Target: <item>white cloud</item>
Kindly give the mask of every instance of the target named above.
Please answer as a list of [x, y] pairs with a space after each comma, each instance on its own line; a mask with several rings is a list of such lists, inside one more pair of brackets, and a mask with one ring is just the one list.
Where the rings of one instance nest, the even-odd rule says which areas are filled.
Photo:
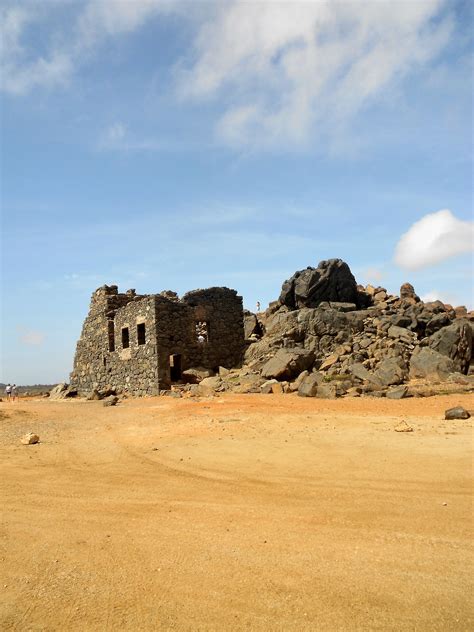
[[474, 222], [460, 220], [455, 217], [450, 210], [446, 209], [426, 215], [421, 219], [413, 224], [407, 232], [402, 235], [396, 246], [394, 260], [401, 267], [413, 270], [432, 265], [454, 256], [469, 252], [474, 250]]
[[21, 327], [18, 327], [19, 337], [20, 342], [26, 345], [31, 346], [38, 346], [42, 345], [46, 337], [45, 333], [41, 332], [42, 331], [33, 330]]
[[[159, 13], [166, 13], [177, 9], [179, 5], [172, 0], [165, 2], [161, 0], [90, 0], [84, 4], [79, 4], [80, 10], [72, 17], [62, 18], [71, 23], [71, 28], [67, 35], [48, 30], [47, 18], [64, 9], [74, 12], [75, 2], [50, 2], [42, 5], [30, 3], [19, 6], [13, 2], [9, 2], [0, 9], [0, 69], [2, 88], [7, 93], [19, 95], [27, 94], [36, 87], [51, 87], [67, 83], [79, 66], [92, 57], [108, 38], [127, 34], [137, 30], [147, 21]], [[27, 47], [27, 29], [34, 27], [41, 30], [41, 39], [47, 50], [46, 55], [38, 55], [36, 50]]]
[[224, 142], [234, 146], [263, 146], [292, 143], [305, 144], [314, 130], [322, 137], [343, 125], [362, 107], [416, 68], [432, 59], [448, 41], [451, 31], [451, 20], [440, 13], [444, 0], [428, 0], [416, 2], [369, 2], [357, 1], [279, 2], [264, 0], [251, 3], [234, 1], [219, 5], [213, 18], [200, 27], [195, 43], [195, 60], [180, 70], [178, 82], [182, 99], [223, 99], [225, 110], [217, 126], [217, 134]]
[[40, 85], [46, 87], [63, 83], [67, 80], [71, 72], [72, 65], [70, 56], [63, 51], [52, 48], [46, 57], [40, 55], [33, 59], [29, 59], [27, 50], [22, 43], [25, 31], [31, 24], [41, 20], [42, 14], [34, 5], [20, 6], [11, 5], [0, 8], [0, 69], [2, 88], [7, 92], [14, 94], [25, 94], [33, 88]]
[[[157, 17], [172, 13], [192, 22], [196, 33], [192, 47], [183, 53], [183, 59], [177, 71], [178, 93], [183, 100], [209, 99], [218, 101], [216, 135], [223, 143], [235, 147], [265, 148], [275, 146], [304, 145], [315, 140], [330, 141], [337, 147], [352, 117], [367, 104], [380, 97], [390, 98], [390, 90], [407, 75], [434, 58], [448, 41], [452, 31], [451, 12], [447, 0], [350, 0], [343, 2], [332, 0], [278, 2], [273, 0], [245, 2], [238, 0], [195, 4], [172, 0], [89, 0], [85, 3], [57, 2], [17, 5], [11, 1], [1, 13], [4, 42], [1, 65], [4, 91], [23, 95], [39, 86], [57, 86], [69, 81], [80, 66], [92, 60], [109, 39], [127, 36]], [[41, 37], [45, 50], [42, 55], [27, 45], [27, 28], [43, 25]], [[53, 12], [64, 10], [65, 5], [70, 28], [58, 33], [47, 19]]]

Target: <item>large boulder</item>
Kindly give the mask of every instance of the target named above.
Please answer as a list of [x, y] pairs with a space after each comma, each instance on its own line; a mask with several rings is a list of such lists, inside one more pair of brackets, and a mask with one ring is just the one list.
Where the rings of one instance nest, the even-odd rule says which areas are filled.
[[274, 378], [280, 380], [291, 380], [305, 370], [311, 367], [314, 361], [314, 354], [310, 351], [301, 348], [283, 349], [278, 350], [274, 356], [262, 367], [261, 373], [262, 377], [269, 379]]
[[211, 395], [215, 392], [222, 389], [222, 379], [218, 376], [213, 377], [207, 377], [201, 380], [199, 384], [199, 394], [206, 395]]
[[186, 382], [192, 384], [199, 384], [203, 380], [209, 377], [213, 377], [215, 373], [211, 370], [203, 367], [192, 367], [182, 372], [182, 379]]
[[433, 350], [441, 354], [450, 358], [454, 364], [454, 370], [462, 373], [467, 374], [472, 354], [473, 335], [470, 323], [465, 319], [459, 319], [450, 325], [441, 329], [432, 335], [428, 341], [428, 346]]
[[445, 312], [434, 314], [427, 323], [425, 329], [425, 336], [431, 336], [438, 331], [443, 328], [450, 325], [451, 321], [448, 314]]
[[283, 283], [282, 289], [279, 299], [280, 305], [285, 305], [291, 309], [306, 307], [315, 308], [322, 302], [330, 301], [346, 303], [352, 303], [359, 305], [359, 294], [356, 281], [347, 264], [340, 259], [330, 259], [319, 263], [317, 268], [309, 267], [304, 270], [298, 271], [289, 279]]
[[374, 372], [375, 377], [379, 380], [383, 387], [402, 384], [408, 376], [408, 370], [402, 358], [398, 357], [392, 357], [382, 360], [379, 364], [377, 368]]
[[355, 377], [361, 380], [370, 384], [374, 387], [380, 388], [382, 385], [380, 378], [367, 370], [361, 363], [355, 362], [350, 367], [350, 373]]
[[415, 303], [420, 302], [420, 298], [415, 292], [413, 285], [409, 283], [404, 283], [400, 288], [400, 299], [410, 302]]
[[310, 373], [304, 377], [300, 382], [298, 389], [298, 395], [302, 397], [316, 397], [317, 393], [318, 387], [322, 382], [323, 378], [320, 374], [316, 373]]
[[445, 420], [457, 420], [461, 419], [462, 420], [469, 419], [471, 415], [468, 411], [461, 406], [457, 406], [449, 409], [445, 411]]
[[77, 390], [66, 383], [61, 383], [57, 385], [50, 391], [49, 396], [51, 400], [60, 400], [77, 396]]
[[453, 361], [448, 357], [428, 347], [423, 347], [416, 349], [411, 357], [409, 374], [410, 378], [426, 378], [443, 380], [447, 378], [449, 374], [455, 371], [455, 366]]

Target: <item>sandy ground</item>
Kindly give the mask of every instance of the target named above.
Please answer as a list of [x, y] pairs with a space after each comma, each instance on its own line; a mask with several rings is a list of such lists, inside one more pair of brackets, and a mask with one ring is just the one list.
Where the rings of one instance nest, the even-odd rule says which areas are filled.
[[[114, 408], [104, 408], [101, 402], [29, 400], [0, 405], [0, 439], [2, 519], [0, 531], [0, 629], [9, 630], [340, 631], [375, 630], [412, 631], [470, 631], [474, 630], [472, 524], [472, 420], [444, 422], [444, 409], [459, 404], [474, 410], [473, 395], [455, 395], [397, 401], [378, 399], [315, 400], [286, 395], [231, 395], [217, 398], [177, 400], [166, 397], [127, 401]], [[38, 432], [41, 444], [22, 446], [18, 438], [27, 431]], [[393, 429], [402, 418], [414, 428], [413, 433], [396, 433]]]

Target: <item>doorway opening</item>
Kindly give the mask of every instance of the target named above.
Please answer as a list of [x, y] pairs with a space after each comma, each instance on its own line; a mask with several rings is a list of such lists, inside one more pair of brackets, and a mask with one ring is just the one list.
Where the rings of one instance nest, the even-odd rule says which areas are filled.
[[170, 378], [171, 382], [178, 382], [181, 378], [181, 354], [172, 354], [169, 356], [170, 374]]

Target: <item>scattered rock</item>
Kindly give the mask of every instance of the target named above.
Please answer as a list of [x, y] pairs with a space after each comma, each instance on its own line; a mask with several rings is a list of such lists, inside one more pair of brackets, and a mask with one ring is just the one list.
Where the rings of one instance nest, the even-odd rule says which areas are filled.
[[115, 395], [111, 395], [109, 396], [103, 400], [103, 406], [114, 406], [119, 402], [119, 398]]
[[298, 395], [304, 397], [315, 397], [317, 393], [319, 384], [322, 383], [322, 376], [317, 373], [312, 373], [304, 377], [301, 382], [298, 388]]
[[386, 397], [389, 399], [400, 399], [405, 398], [409, 396], [409, 391], [407, 386], [406, 385], [402, 385], [391, 389], [386, 392]]
[[283, 384], [279, 382], [272, 384], [271, 389], [272, 393], [275, 394], [283, 394], [284, 390], [283, 389]]
[[33, 433], [26, 433], [20, 440], [20, 442], [24, 445], [28, 445], [37, 444], [40, 440], [38, 435]]
[[470, 413], [465, 409], [461, 406], [457, 406], [452, 408], [445, 411], [445, 420], [464, 420], [470, 418]]
[[77, 396], [77, 390], [66, 383], [60, 383], [51, 390], [49, 394], [50, 399], [55, 400], [59, 400], [73, 397]]
[[270, 379], [272, 380], [267, 380], [265, 383], [260, 386], [260, 392], [263, 394], [268, 394], [273, 393], [272, 387], [277, 384], [279, 384], [279, 382], [275, 379]]
[[[180, 398], [182, 397], [182, 393], [180, 391], [176, 390], [161, 390], [160, 392], [160, 396], [163, 396], [175, 398]], [[197, 390], [198, 386], [199, 385], [191, 385], [191, 387], [196, 387]], [[196, 392], [191, 390], [187, 392], [191, 392], [196, 395]]]
[[316, 392], [316, 397], [324, 399], [334, 399], [343, 394], [343, 390], [339, 384], [335, 383], [330, 383], [322, 382], [318, 384]]
[[350, 373], [359, 379], [370, 383], [377, 387], [383, 386], [380, 380], [376, 375], [372, 374], [360, 363], [354, 363], [350, 368]]
[[322, 363], [319, 368], [320, 371], [323, 371], [333, 366], [339, 359], [339, 355], [337, 354], [333, 354], [329, 356], [328, 356]]
[[455, 371], [455, 367], [453, 361], [448, 357], [428, 347], [425, 347], [416, 349], [411, 357], [409, 374], [411, 378], [421, 378], [438, 379], [443, 380], [447, 378], [449, 374]]
[[429, 348], [451, 359], [454, 366], [453, 371], [457, 371], [467, 375], [471, 358], [473, 342], [473, 333], [469, 322], [465, 319], [461, 319], [448, 326], [442, 328], [430, 337], [428, 343]]
[[314, 361], [314, 353], [306, 349], [293, 348], [295, 349], [279, 349], [275, 355], [263, 367], [261, 371], [262, 378], [274, 378], [280, 380], [287, 379], [291, 379], [295, 377], [304, 370], [311, 366]]
[[400, 288], [400, 298], [403, 300], [413, 301], [415, 303], [419, 302], [420, 298], [416, 294], [413, 286], [409, 283], [404, 283]]
[[214, 376], [214, 372], [212, 370], [201, 367], [193, 367], [195, 368], [190, 368], [182, 372], [182, 377], [183, 381], [188, 383], [195, 384], [199, 383], [206, 378]]
[[403, 420], [394, 428], [395, 432], [413, 432], [413, 428], [405, 421]]
[[402, 358], [398, 357], [393, 357], [381, 361], [374, 373], [374, 375], [384, 387], [400, 384], [405, 381], [408, 375], [407, 367]]
[[91, 393], [88, 395], [86, 399], [90, 401], [94, 401], [101, 400], [102, 398], [102, 396], [97, 389], [93, 389]]
[[218, 375], [213, 377], [207, 377], [200, 381], [199, 386], [199, 393], [202, 395], [210, 395], [214, 392], [220, 390], [222, 386], [222, 379]]

